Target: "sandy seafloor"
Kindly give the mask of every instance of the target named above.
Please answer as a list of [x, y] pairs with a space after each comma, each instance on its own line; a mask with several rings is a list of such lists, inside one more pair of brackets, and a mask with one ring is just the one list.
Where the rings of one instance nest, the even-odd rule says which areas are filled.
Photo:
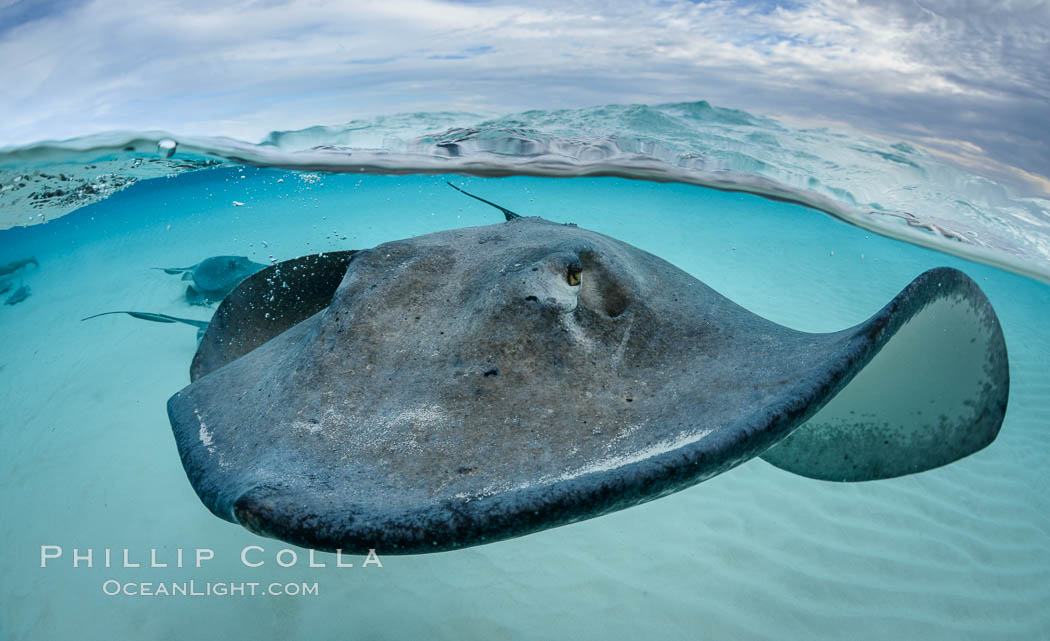
[[[939, 265], [959, 266], [981, 284], [1001, 317], [1011, 359], [1011, 397], [1003, 430], [992, 446], [955, 464], [915, 476], [871, 483], [835, 484], [797, 477], [756, 459], [701, 485], [624, 512], [495, 544], [436, 555], [382, 558], [383, 568], [308, 568], [304, 552], [295, 568], [280, 568], [273, 557], [284, 546], [214, 517], [199, 502], [183, 473], [165, 411], [166, 398], [188, 383], [188, 366], [195, 348], [194, 329], [113, 316], [80, 322], [88, 314], [125, 308], [206, 319], [212, 311], [182, 303], [183, 282], [149, 267], [190, 265], [212, 254], [245, 254], [261, 262], [331, 249], [364, 247], [429, 231], [502, 221], [499, 212], [451, 191], [440, 177], [319, 176], [316, 180], [280, 171], [226, 169], [148, 181], [44, 226], [0, 232], [0, 263], [32, 253], [41, 263], [23, 276], [33, 295], [17, 306], [0, 306], [0, 484], [3, 488], [0, 525], [0, 639], [546, 639], [1050, 639], [1050, 286], [869, 234], [800, 207], [691, 187], [607, 179], [567, 180], [455, 178], [477, 193], [526, 215], [536, 214], [603, 232], [654, 252], [695, 275], [735, 301], [777, 322], [808, 331], [833, 331], [866, 319], [924, 269]], [[121, 581], [194, 581], [318, 582], [318, 597], [110, 597], [100, 585], [111, 578]], [[213, 548], [216, 557], [202, 568], [98, 568], [106, 546], [146, 561], [151, 547], [170, 563], [176, 548]], [[252, 543], [266, 548], [261, 569], [242, 566], [239, 551]], [[73, 547], [96, 549], [96, 568], [71, 568]], [[40, 545], [62, 545], [66, 556], [40, 568]]]

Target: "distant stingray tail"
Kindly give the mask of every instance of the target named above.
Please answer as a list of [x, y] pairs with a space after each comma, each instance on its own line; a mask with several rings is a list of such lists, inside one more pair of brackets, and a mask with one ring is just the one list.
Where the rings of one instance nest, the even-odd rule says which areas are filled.
[[450, 182], [446, 181], [447, 184], [454, 189], [472, 198], [498, 209], [503, 213], [507, 221], [522, 217], [521, 215], [487, 200], [470, 193], [458, 187]]
[[163, 314], [129, 311], [112, 311], [97, 314], [81, 319], [83, 321], [106, 315], [117, 314], [127, 314], [135, 318], [150, 321], [164, 323], [181, 323], [193, 326], [198, 328], [198, 339], [208, 327], [209, 322], [200, 320], [175, 317]]

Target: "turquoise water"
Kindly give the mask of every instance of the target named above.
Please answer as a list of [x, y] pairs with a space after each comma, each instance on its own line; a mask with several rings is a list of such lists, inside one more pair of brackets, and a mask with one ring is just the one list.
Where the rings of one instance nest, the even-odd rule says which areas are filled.
[[[1050, 309], [1050, 287], [1029, 278], [871, 233], [804, 206], [689, 185], [610, 178], [479, 177], [305, 173], [233, 165], [169, 178], [147, 179], [44, 225], [0, 231], [0, 263], [34, 254], [40, 262], [17, 275], [33, 292], [22, 304], [0, 307], [3, 347], [0, 353], [2, 532], [0, 637], [7, 639], [218, 638], [577, 638], [1034, 639], [1050, 637], [1050, 437], [1050, 342], [1044, 324]], [[864, 321], [925, 269], [947, 264], [966, 271], [984, 289], [1000, 317], [1011, 359], [1011, 400], [1001, 434], [991, 446], [959, 462], [918, 475], [871, 483], [837, 484], [796, 477], [757, 460], [674, 495], [600, 518], [494, 544], [428, 556], [382, 557], [382, 566], [335, 567], [334, 555], [317, 554], [329, 567], [313, 569], [302, 549], [293, 568], [277, 565], [277, 553], [288, 546], [217, 519], [201, 505], [183, 473], [165, 411], [167, 397], [187, 384], [195, 330], [114, 315], [81, 322], [88, 315], [122, 308], [207, 320], [213, 309], [186, 305], [181, 281], [150, 267], [187, 265], [211, 255], [238, 254], [263, 263], [321, 251], [360, 248], [428, 232], [501, 222], [501, 214], [446, 187], [447, 179], [517, 212], [599, 231], [660, 255], [759, 315], [800, 330], [833, 331]], [[316, 596], [107, 596], [104, 583], [192, 581], [318, 584]], [[99, 567], [105, 547], [147, 566], [153, 548], [167, 568]], [[95, 567], [72, 567], [72, 548], [94, 549]], [[44, 545], [61, 545], [65, 556], [40, 568]], [[196, 548], [212, 549], [215, 558], [196, 569], [190, 560]], [[245, 567], [240, 552], [252, 544], [264, 548], [251, 553], [263, 566]], [[184, 548], [189, 567], [173, 568], [178, 548]]]

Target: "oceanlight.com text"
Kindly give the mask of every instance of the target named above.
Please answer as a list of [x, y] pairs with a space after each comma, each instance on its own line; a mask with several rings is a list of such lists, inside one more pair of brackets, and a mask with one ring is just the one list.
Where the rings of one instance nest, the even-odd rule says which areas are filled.
[[319, 596], [319, 585], [315, 582], [290, 582], [286, 583], [276, 582], [265, 584], [258, 582], [200, 582], [195, 580], [159, 582], [123, 582], [112, 578], [102, 583], [102, 592], [108, 596], [145, 597], [228, 597], [285, 596]]

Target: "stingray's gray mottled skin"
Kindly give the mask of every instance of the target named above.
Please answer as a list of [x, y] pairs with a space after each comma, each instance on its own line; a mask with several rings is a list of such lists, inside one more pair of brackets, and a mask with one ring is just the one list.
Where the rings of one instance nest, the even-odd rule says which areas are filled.
[[266, 265], [256, 263], [243, 256], [216, 256], [208, 258], [193, 266], [180, 268], [158, 268], [169, 274], [182, 274], [182, 280], [190, 281], [185, 294], [187, 302], [193, 305], [208, 305], [222, 300], [239, 284], [246, 278], [266, 267]]
[[515, 218], [503, 224], [443, 232], [385, 244], [334, 260], [303, 259], [296, 287], [317, 283], [303, 302], [291, 295], [271, 309], [288, 314], [277, 322], [260, 313], [284, 282], [281, 265], [247, 279], [219, 309], [225, 320], [208, 327], [195, 359], [191, 384], [171, 398], [167, 407], [185, 470], [200, 498], [215, 514], [258, 533], [316, 549], [416, 554], [486, 543], [600, 515], [684, 489], [759, 455], [783, 469], [818, 478], [853, 482], [897, 476], [941, 466], [987, 446], [997, 435], [1009, 396], [1006, 349], [995, 313], [977, 286], [961, 272], [943, 267], [921, 275], [869, 321], [837, 333], [813, 334], [794, 331], [756, 316], [662, 259], [604, 235], [535, 218]]

